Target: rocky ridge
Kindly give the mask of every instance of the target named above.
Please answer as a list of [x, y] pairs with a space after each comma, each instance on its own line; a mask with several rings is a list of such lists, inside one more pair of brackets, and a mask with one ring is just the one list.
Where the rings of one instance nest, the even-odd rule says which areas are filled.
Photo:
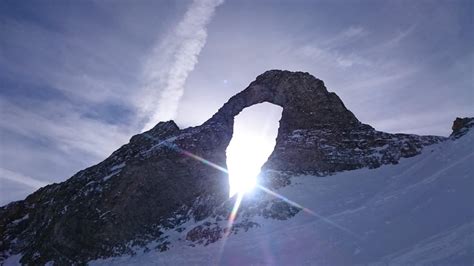
[[[234, 117], [245, 108], [263, 102], [273, 103], [283, 108], [275, 149], [262, 169], [261, 182], [271, 189], [290, 184], [292, 175], [310, 174], [323, 176], [338, 172], [366, 167], [375, 168], [385, 164], [396, 164], [400, 158], [415, 156], [426, 146], [446, 140], [442, 137], [384, 133], [360, 122], [345, 106], [336, 93], [328, 92], [323, 82], [307, 73], [272, 70], [259, 75], [246, 89], [234, 96], [211, 118], [201, 126], [181, 129], [172, 121], [158, 123], [153, 129], [132, 137], [129, 143], [123, 146], [102, 162], [79, 172], [65, 182], [49, 185], [40, 189], [22, 201], [14, 202], [0, 208], [0, 261], [14, 254], [22, 254], [21, 263], [42, 264], [50, 261], [62, 264], [85, 262], [94, 259], [134, 253], [138, 246], [145, 251], [152, 248], [164, 251], [173, 245], [169, 232], [176, 232], [191, 245], [212, 243], [226, 234], [259, 226], [252, 218], [257, 216], [269, 219], [288, 219], [297, 213], [299, 209], [262, 194], [251, 202], [244, 202], [241, 215], [248, 218], [230, 228], [226, 227], [229, 213], [235, 199], [228, 200], [228, 181], [225, 173], [202, 162], [202, 159], [225, 168], [226, 162], [225, 151], [232, 137]], [[454, 132], [462, 132], [467, 125], [472, 125], [472, 117], [469, 123], [465, 123]]]
[[474, 118], [472, 117], [468, 117], [462, 118], [458, 117], [453, 123], [452, 129], [453, 131], [451, 135], [450, 134], [450, 138], [456, 139], [461, 137], [465, 135], [473, 126], [474, 128]]

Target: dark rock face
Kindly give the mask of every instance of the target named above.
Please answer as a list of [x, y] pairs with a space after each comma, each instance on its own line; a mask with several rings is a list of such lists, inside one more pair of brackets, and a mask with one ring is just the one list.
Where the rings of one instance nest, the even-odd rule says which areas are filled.
[[233, 118], [245, 108], [259, 103], [266, 102], [272, 103], [283, 108], [282, 118], [280, 122], [279, 136], [283, 136], [288, 134], [295, 130], [302, 129], [321, 129], [328, 128], [349, 129], [361, 124], [356, 118], [344, 105], [336, 94], [328, 92], [322, 81], [307, 73], [274, 70], [268, 71], [261, 75], [243, 91], [234, 96], [209, 120], [204, 124], [215, 123], [231, 129], [233, 126]]
[[467, 133], [470, 128], [474, 127], [474, 117], [470, 117], [460, 118], [458, 117], [453, 123], [452, 129], [453, 131], [450, 137], [456, 139], [461, 137], [465, 134]]
[[328, 92], [322, 81], [307, 73], [272, 70], [261, 75], [243, 91], [234, 96], [210, 119], [204, 125], [212, 124], [220, 128], [225, 128], [224, 132], [232, 132], [233, 124], [233, 118], [245, 108], [258, 103], [269, 102], [282, 107], [283, 111], [274, 151], [265, 165], [264, 169], [321, 175], [325, 175], [339, 171], [356, 169], [364, 167], [376, 168], [383, 164], [397, 163], [401, 157], [409, 157], [419, 154], [423, 146], [432, 144], [440, 141], [445, 138], [434, 136], [421, 136], [405, 134], [391, 134], [374, 130], [371, 126], [361, 123], [344, 105], [336, 93]]
[[[133, 246], [144, 246], [153, 241], [157, 243], [154, 248], [161, 251], [167, 250], [172, 245], [163, 232], [172, 229], [184, 235], [183, 239], [199, 244], [207, 244], [216, 241], [229, 229], [220, 227], [219, 222], [228, 217], [228, 180], [226, 174], [197, 159], [194, 154], [222, 167], [226, 166], [225, 151], [232, 137], [234, 117], [245, 108], [258, 103], [269, 102], [284, 107], [275, 149], [263, 168], [266, 181], [274, 187], [289, 185], [291, 175], [304, 174], [326, 175], [340, 171], [397, 163], [400, 158], [418, 155], [424, 146], [444, 140], [442, 137], [384, 133], [360, 122], [344, 105], [336, 94], [327, 91], [323, 82], [307, 73], [272, 70], [260, 75], [243, 91], [233, 97], [211, 118], [201, 126], [180, 130], [173, 121], [161, 122], [149, 131], [135, 136], [103, 162], [79, 172], [63, 183], [49, 185], [35, 192], [22, 201], [15, 202], [0, 208], [0, 261], [14, 254], [23, 254], [21, 263], [34, 264], [43, 264], [49, 261], [64, 264], [86, 262], [92, 259], [133, 253]], [[278, 201], [263, 201], [256, 204], [250, 204], [246, 212], [249, 218], [256, 215], [271, 219], [286, 219], [295, 215], [300, 210]], [[248, 229], [259, 225], [249, 220], [245, 221], [232, 227], [232, 232]], [[213, 224], [207, 221], [193, 228], [184, 228], [183, 224], [189, 221], [202, 221], [210, 216], [214, 220]]]
[[23, 254], [23, 263], [34, 264], [43, 264], [51, 260], [60, 263], [84, 262], [92, 258], [122, 254], [133, 254], [131, 247], [149, 242], [160, 238], [163, 230], [174, 227], [190, 219], [201, 220], [211, 214], [213, 208], [228, 198], [228, 182], [225, 174], [183, 154], [181, 148], [225, 166], [225, 149], [229, 140], [214, 137], [218, 130], [202, 127], [180, 131], [173, 121], [160, 123], [148, 132], [132, 137], [130, 143], [122, 147], [101, 163], [78, 173], [63, 183], [50, 185], [40, 189], [22, 201], [12, 203], [0, 209], [0, 232], [2, 236], [0, 247], [3, 258], [19, 252]]

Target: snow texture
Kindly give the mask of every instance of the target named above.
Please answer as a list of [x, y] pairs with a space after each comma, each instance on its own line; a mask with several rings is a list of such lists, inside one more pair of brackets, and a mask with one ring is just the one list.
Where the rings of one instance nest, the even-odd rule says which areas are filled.
[[[425, 148], [419, 156], [401, 159], [398, 165], [386, 165], [376, 169], [363, 169], [348, 171], [325, 177], [307, 176], [292, 176], [290, 185], [276, 191], [280, 194], [315, 212], [316, 216], [303, 211], [286, 220], [266, 219], [260, 216], [253, 219], [261, 226], [252, 227], [248, 231], [230, 235], [208, 245], [194, 245], [185, 238], [186, 232], [168, 232], [169, 237], [173, 240], [170, 249], [164, 252], [146, 250], [133, 256], [126, 256], [93, 261], [92, 265], [345, 265], [361, 264], [382, 265], [474, 265], [474, 211], [472, 207], [474, 182], [474, 133], [471, 129], [463, 138], [449, 140]], [[253, 200], [250, 195], [244, 200]], [[238, 216], [236, 222], [244, 219]]]

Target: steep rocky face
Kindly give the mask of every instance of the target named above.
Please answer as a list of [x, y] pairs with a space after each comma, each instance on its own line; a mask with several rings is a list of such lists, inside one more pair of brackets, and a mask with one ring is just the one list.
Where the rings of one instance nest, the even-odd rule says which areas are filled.
[[275, 70], [271, 70], [257, 77], [246, 89], [234, 96], [209, 120], [204, 124], [215, 123], [228, 128], [231, 132], [233, 125], [233, 118], [245, 108], [259, 103], [268, 102], [283, 107], [282, 117], [279, 130], [279, 136], [285, 135], [297, 129], [320, 129], [327, 128], [350, 129], [360, 124], [356, 117], [347, 109], [336, 94], [328, 92], [322, 81], [307, 73]]
[[80, 172], [61, 184], [48, 185], [34, 193], [22, 201], [12, 203], [0, 209], [0, 231], [2, 238], [0, 245], [2, 257], [21, 252], [23, 256], [22, 263], [35, 264], [43, 264], [51, 260], [64, 264], [75, 262], [85, 262], [91, 258], [133, 253], [132, 247], [157, 239], [159, 243], [157, 248], [166, 250], [166, 241], [161, 239], [162, 231], [175, 226], [190, 219], [198, 221], [211, 214], [212, 210], [228, 198], [227, 175], [184, 154], [184, 150], [197, 154], [214, 162], [225, 165], [225, 149], [229, 140], [214, 137], [220, 129], [210, 129], [206, 127], [179, 130], [174, 121], [160, 123], [148, 132], [132, 137], [129, 144], [123, 146], [103, 162]]
[[[444, 140], [442, 137], [384, 133], [360, 122], [344, 105], [337, 95], [327, 91], [323, 82], [307, 73], [272, 70], [260, 75], [245, 90], [231, 98], [216, 114], [201, 126], [180, 130], [173, 121], [162, 122], [149, 131], [135, 136], [126, 144], [101, 163], [79, 172], [65, 182], [44, 187], [22, 200], [0, 208], [0, 250], [2, 258], [21, 253], [22, 263], [41, 264], [50, 261], [66, 264], [122, 254], [133, 254], [134, 247], [154, 243], [154, 248], [164, 251], [172, 246], [164, 232], [171, 229], [184, 234], [182, 238], [200, 244], [210, 243], [222, 237], [226, 229], [206, 221], [196, 227], [196, 223], [212, 216], [215, 224], [226, 218], [232, 206], [228, 200], [228, 180], [226, 174], [210, 165], [214, 164], [225, 168], [225, 151], [232, 137], [234, 117], [245, 108], [258, 103], [269, 102], [283, 107], [283, 111], [275, 149], [264, 167], [263, 179], [273, 187], [288, 184], [290, 175], [310, 173], [318, 175], [327, 175], [334, 172], [365, 167], [377, 167], [383, 164], [397, 163], [400, 158], [414, 156], [425, 146]], [[249, 218], [255, 215], [270, 219], [286, 219], [296, 214], [299, 210], [279, 202], [266, 200], [251, 203], [247, 209]], [[232, 228], [233, 232], [240, 228], [246, 230], [258, 225], [249, 220]], [[184, 228], [185, 222], [194, 222], [195, 227]]]
[[234, 96], [210, 119], [204, 125], [213, 125], [220, 128], [224, 128], [223, 132], [231, 134], [233, 126], [233, 118], [245, 108], [258, 103], [267, 102], [283, 107], [283, 111], [274, 151], [265, 165], [263, 170], [273, 170], [324, 175], [339, 171], [355, 169], [365, 167], [375, 168], [383, 164], [397, 163], [400, 158], [413, 156], [420, 153], [423, 146], [432, 144], [440, 141], [445, 138], [434, 136], [420, 136], [405, 134], [390, 134], [374, 130], [371, 126], [361, 123], [345, 106], [336, 94], [328, 91], [322, 81], [307, 73], [272, 70], [261, 75], [243, 91]]
[[453, 123], [452, 129], [453, 131], [450, 137], [455, 139], [461, 137], [467, 133], [470, 128], [474, 127], [474, 119], [473, 117], [469, 117], [461, 118], [457, 117]]

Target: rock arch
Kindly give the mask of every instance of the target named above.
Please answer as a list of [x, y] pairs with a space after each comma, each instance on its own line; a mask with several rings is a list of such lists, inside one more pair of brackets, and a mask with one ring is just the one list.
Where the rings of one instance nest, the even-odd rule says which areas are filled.
[[264, 102], [244, 108], [243, 111], [234, 117], [233, 133], [232, 138], [226, 150], [226, 160], [229, 179], [230, 195], [234, 195], [234, 193], [239, 192], [246, 188], [251, 188], [254, 181], [256, 181], [263, 165], [268, 159], [275, 147], [279, 124], [283, 110], [280, 106], [266, 102]]
[[82, 264], [92, 259], [117, 255], [117, 250], [122, 253], [133, 252], [128, 243], [139, 238], [138, 244], [159, 240], [161, 250], [168, 249], [166, 238], [161, 238], [164, 229], [178, 229], [189, 219], [202, 220], [215, 212], [228, 197], [227, 176], [216, 165], [224, 166], [226, 161], [225, 152], [233, 133], [234, 117], [245, 108], [263, 102], [273, 103], [283, 108], [275, 149], [263, 168], [289, 172], [293, 175], [309, 173], [317, 175], [326, 175], [334, 172], [365, 167], [373, 168], [384, 164], [397, 163], [399, 158], [413, 156], [421, 152], [423, 146], [442, 141], [441, 137], [392, 134], [378, 131], [360, 122], [344, 105], [337, 95], [327, 91], [323, 82], [307, 73], [272, 70], [262, 74], [243, 91], [233, 97], [211, 118], [200, 126], [181, 129], [172, 121], [158, 123], [155, 127], [147, 132], [132, 137], [129, 143], [123, 146], [102, 162], [79, 172], [63, 183], [49, 185], [40, 189], [22, 201], [15, 202], [1, 208], [0, 231], [0, 259], [14, 254], [23, 253], [22, 264], [44, 264], [49, 261], [61, 264], [71, 264], [71, 260]]
[[206, 122], [201, 126], [216, 129], [220, 132], [219, 138], [229, 142], [233, 132], [234, 117], [246, 108], [264, 102], [272, 103], [283, 108], [275, 149], [264, 167], [276, 170], [313, 172], [327, 173], [334, 170], [322, 160], [325, 155], [318, 149], [304, 147], [299, 143], [291, 140], [295, 132], [314, 132], [318, 131], [333, 132], [348, 132], [356, 128], [373, 130], [370, 126], [362, 124], [345, 106], [337, 95], [327, 90], [323, 81], [305, 72], [295, 72], [276, 70], [270, 70], [257, 77], [246, 89], [232, 97]]
[[336, 126], [342, 129], [348, 129], [360, 124], [356, 117], [346, 108], [338, 96], [334, 93], [328, 92], [323, 81], [316, 78], [308, 73], [302, 72], [295, 72], [276, 70], [270, 70], [257, 77], [247, 88], [234, 96], [218, 110], [218, 112], [204, 124], [217, 123], [227, 127], [232, 127], [232, 119], [245, 108], [263, 102], [268, 102], [279, 106], [283, 108], [281, 125], [282, 134], [286, 133], [292, 130], [322, 127], [331, 127]]

